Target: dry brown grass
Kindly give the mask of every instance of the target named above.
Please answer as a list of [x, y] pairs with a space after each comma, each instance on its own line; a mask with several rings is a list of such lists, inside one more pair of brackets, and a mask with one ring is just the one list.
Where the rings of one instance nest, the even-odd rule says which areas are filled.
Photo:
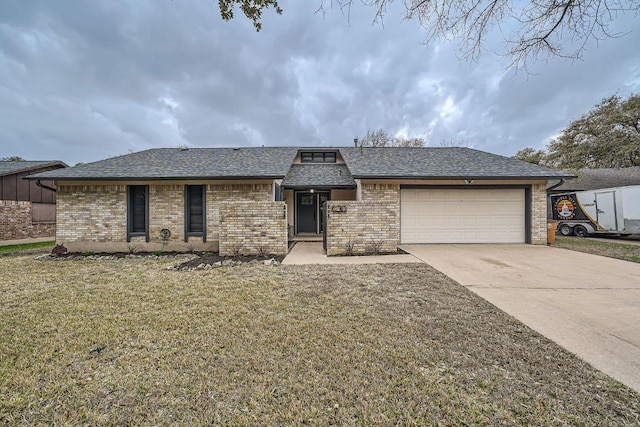
[[426, 265], [298, 266], [244, 266], [199, 272], [177, 272], [163, 270], [175, 260], [145, 258], [104, 261], [34, 261], [32, 256], [0, 257], [0, 424], [117, 425], [225, 424], [236, 425], [637, 425], [640, 411], [639, 395], [595, 370]]
[[640, 245], [625, 244], [623, 240], [618, 242], [612, 239], [610, 242], [606, 242], [598, 240], [594, 240], [577, 237], [570, 237], [556, 236], [556, 247], [582, 252], [608, 257], [634, 262], [640, 263]]

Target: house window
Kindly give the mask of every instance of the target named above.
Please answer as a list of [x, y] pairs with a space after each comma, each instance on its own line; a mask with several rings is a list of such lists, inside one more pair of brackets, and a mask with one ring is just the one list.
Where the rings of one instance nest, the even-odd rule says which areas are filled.
[[301, 163], [336, 163], [336, 152], [301, 152]]
[[276, 184], [275, 183], [274, 190], [274, 200], [277, 201], [282, 201], [282, 190], [280, 185]]
[[130, 241], [130, 237], [135, 236], [145, 236], [147, 241], [149, 240], [148, 227], [149, 223], [148, 206], [148, 186], [144, 185], [133, 185], [128, 187], [128, 220], [127, 241]]
[[188, 235], [195, 236], [203, 236], [203, 241], [205, 241], [205, 185], [187, 185], [185, 188], [185, 241]]

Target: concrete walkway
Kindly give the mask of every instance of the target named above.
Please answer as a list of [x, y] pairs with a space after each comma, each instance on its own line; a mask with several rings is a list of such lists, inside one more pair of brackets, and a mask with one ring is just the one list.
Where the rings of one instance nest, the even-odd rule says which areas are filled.
[[0, 240], [0, 246], [5, 246], [16, 245], [36, 243], [43, 242], [51, 241], [55, 241], [55, 236], [50, 236], [52, 237], [31, 238], [27, 239], [11, 240]]
[[283, 261], [282, 264], [296, 265], [313, 264], [368, 264], [391, 263], [421, 263], [422, 261], [412, 255], [407, 254], [368, 256], [336, 256], [328, 257], [324, 254], [322, 242], [297, 242]]
[[530, 327], [554, 341], [608, 375], [640, 392], [640, 264], [552, 247], [528, 245], [404, 245], [403, 249], [424, 261]]

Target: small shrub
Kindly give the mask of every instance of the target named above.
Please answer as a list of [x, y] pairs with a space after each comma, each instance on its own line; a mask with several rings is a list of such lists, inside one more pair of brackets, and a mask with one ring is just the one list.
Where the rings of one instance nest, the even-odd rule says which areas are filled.
[[356, 246], [356, 241], [350, 239], [347, 243], [345, 249], [345, 254], [350, 256], [354, 254], [355, 244]]
[[367, 247], [367, 251], [374, 254], [380, 254], [382, 251], [382, 249], [384, 242], [383, 240], [372, 240]]
[[233, 247], [232, 245], [231, 251], [233, 255], [233, 256], [237, 257], [237, 256], [241, 255], [241, 246], [239, 245], [234, 245]]

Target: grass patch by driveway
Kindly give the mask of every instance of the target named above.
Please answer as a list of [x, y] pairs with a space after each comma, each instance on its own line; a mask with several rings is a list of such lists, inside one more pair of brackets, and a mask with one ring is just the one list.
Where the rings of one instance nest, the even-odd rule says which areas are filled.
[[636, 425], [640, 420], [640, 395], [594, 369], [425, 264], [388, 265], [244, 266], [196, 272], [165, 271], [176, 260], [143, 258], [102, 261], [84, 260], [34, 261], [32, 256], [0, 257], [0, 424], [172, 425], [177, 424], [278, 425]]
[[599, 240], [593, 240], [577, 237], [572, 237], [556, 236], [556, 247], [566, 249], [619, 259], [633, 262], [640, 263], [640, 246], [614, 242], [607, 242]]
[[53, 248], [55, 243], [54, 241], [47, 241], [43, 242], [28, 243], [13, 245], [0, 246], [0, 255], [10, 254], [18, 252], [31, 251], [36, 250], [40, 250], [43, 248]]

